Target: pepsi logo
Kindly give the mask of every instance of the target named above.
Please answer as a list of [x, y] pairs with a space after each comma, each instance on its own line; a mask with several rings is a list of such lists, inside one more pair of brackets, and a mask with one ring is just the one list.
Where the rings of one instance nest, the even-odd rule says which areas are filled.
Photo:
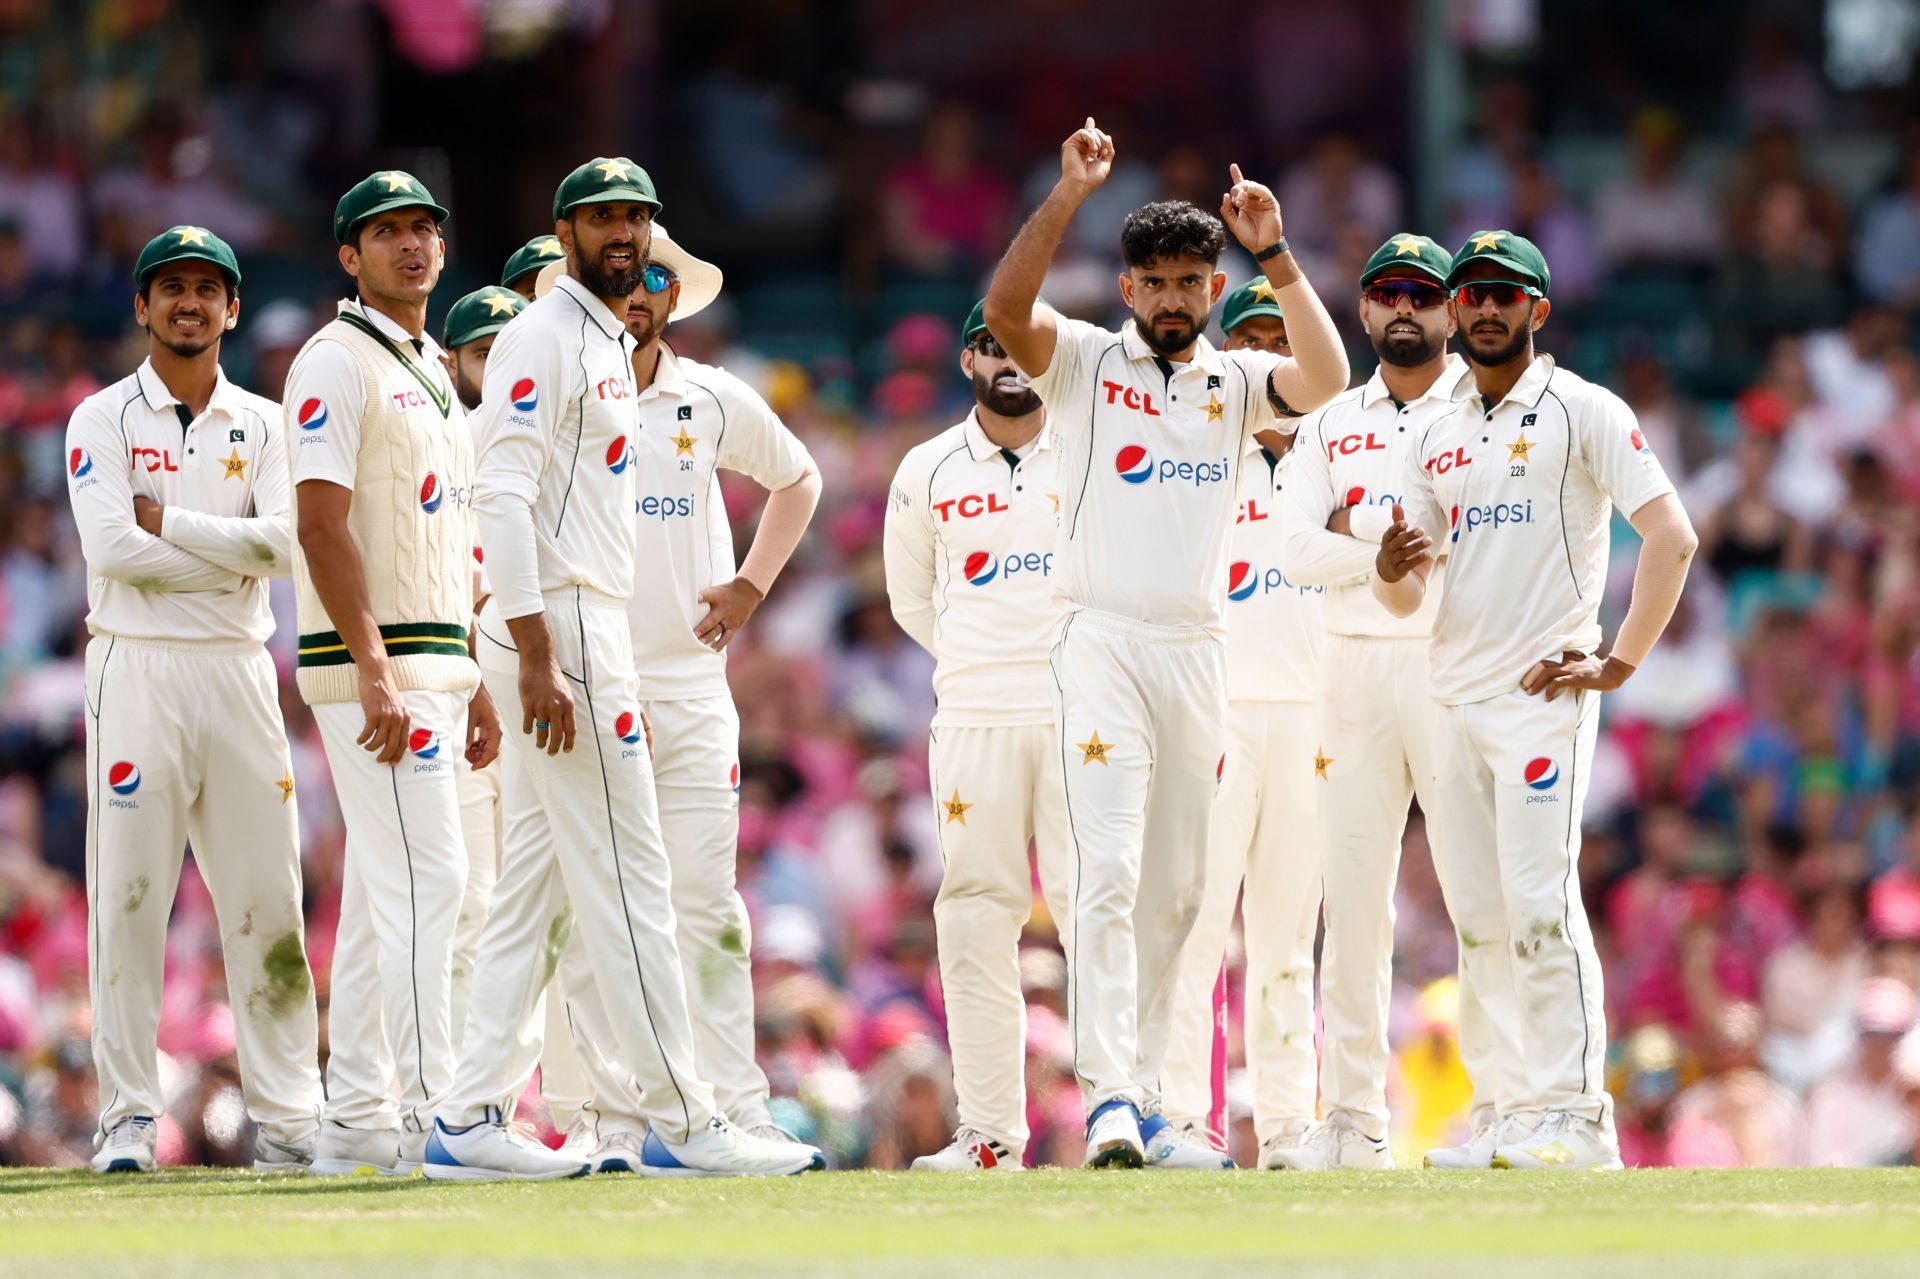
[[730, 766], [729, 777], [729, 784], [734, 794], [738, 795], [740, 787], [740, 767], [737, 761]]
[[631, 711], [623, 711], [617, 716], [615, 725], [616, 735], [624, 742], [632, 744], [640, 741], [644, 734], [644, 724], [640, 717]]
[[1120, 449], [1115, 458], [1115, 468], [1121, 479], [1131, 484], [1142, 484], [1153, 474], [1153, 458], [1143, 446], [1129, 445]]
[[440, 509], [444, 495], [438, 483], [437, 476], [430, 472], [423, 481], [420, 492], [420, 505], [427, 514], [434, 514]]
[[1225, 754], [1223, 753], [1218, 762], [1216, 768], [1216, 782], [1218, 783], [1223, 780], [1224, 772]]
[[128, 761], [118, 761], [110, 767], [108, 775], [108, 785], [116, 793], [122, 795], [130, 795], [140, 788], [142, 777], [140, 769], [134, 764]]
[[1636, 426], [1630, 430], [1630, 442], [1635, 450], [1641, 452], [1649, 452], [1650, 448], [1642, 431]]
[[1344, 504], [1352, 508], [1366, 503], [1368, 498], [1368, 490], [1362, 486], [1355, 486], [1346, 491]]
[[993, 581], [999, 572], [999, 561], [987, 551], [976, 551], [968, 555], [964, 563], [963, 573], [969, 583], [976, 586], [983, 586]]
[[325, 426], [328, 420], [328, 411], [323, 401], [318, 398], [308, 398], [301, 406], [296, 416], [296, 422], [300, 429], [308, 431], [317, 430]]
[[1238, 601], [1247, 599], [1254, 593], [1259, 583], [1259, 575], [1248, 561], [1234, 561], [1230, 568], [1230, 574], [1228, 596], [1230, 600]]
[[1524, 779], [1527, 786], [1536, 791], [1544, 791], [1553, 788], [1559, 780], [1560, 772], [1556, 761], [1547, 757], [1539, 757], [1532, 760], [1525, 766]]
[[1457, 542], [1459, 537], [1461, 513], [1461, 507], [1456, 504], [1451, 507], [1449, 520], [1450, 524], [1450, 541]]
[[608, 445], [604, 459], [610, 471], [616, 475], [622, 474], [627, 468], [632, 458], [626, 435], [621, 435]]
[[441, 749], [439, 735], [427, 728], [415, 728], [409, 735], [408, 746], [412, 753], [423, 759], [434, 759]]
[[515, 382], [510, 391], [510, 401], [516, 410], [525, 413], [534, 411], [538, 403], [537, 387], [533, 379], [523, 377]]
[[473, 558], [478, 563], [484, 563], [484, 559], [483, 548], [476, 545], [473, 549]]
[[87, 476], [91, 471], [93, 467], [92, 459], [85, 449], [77, 447], [71, 450], [68, 464], [71, 477], [80, 478]]

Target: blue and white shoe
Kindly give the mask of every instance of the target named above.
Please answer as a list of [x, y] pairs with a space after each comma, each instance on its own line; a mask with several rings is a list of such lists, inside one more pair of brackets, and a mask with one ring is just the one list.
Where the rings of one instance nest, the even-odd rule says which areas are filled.
[[1102, 1104], [1088, 1118], [1085, 1166], [1096, 1168], [1121, 1168], [1136, 1169], [1142, 1167], [1146, 1158], [1138, 1110], [1133, 1103], [1124, 1099], [1115, 1099]]
[[103, 1174], [127, 1172], [148, 1173], [155, 1171], [156, 1161], [157, 1128], [154, 1118], [147, 1116], [131, 1116], [117, 1123], [105, 1137], [99, 1149], [91, 1158], [90, 1165], [94, 1172]]
[[1216, 1149], [1192, 1126], [1176, 1126], [1163, 1115], [1155, 1114], [1144, 1119], [1141, 1124], [1146, 1164], [1156, 1169], [1214, 1171], [1231, 1170], [1234, 1166], [1232, 1160]]
[[824, 1154], [813, 1146], [791, 1141], [772, 1141], [741, 1131], [723, 1117], [716, 1116], [685, 1143], [668, 1143], [651, 1126], [645, 1141], [639, 1170], [643, 1175], [666, 1177], [777, 1176], [801, 1173], [824, 1164]]
[[[774, 1123], [768, 1122], [747, 1128], [748, 1134], [771, 1142], [805, 1145], [797, 1135]], [[815, 1150], [815, 1157], [807, 1171], [823, 1171], [827, 1168], [824, 1153], [815, 1148], [810, 1147]]]
[[437, 1119], [425, 1147], [423, 1171], [428, 1179], [450, 1181], [546, 1180], [580, 1177], [587, 1175], [588, 1164], [551, 1149], [509, 1127], [498, 1108], [488, 1108], [489, 1120], [454, 1132]]
[[645, 1144], [645, 1130], [635, 1131], [623, 1128], [613, 1128], [605, 1132], [588, 1155], [590, 1172], [594, 1174], [613, 1173], [636, 1173], [641, 1171]]

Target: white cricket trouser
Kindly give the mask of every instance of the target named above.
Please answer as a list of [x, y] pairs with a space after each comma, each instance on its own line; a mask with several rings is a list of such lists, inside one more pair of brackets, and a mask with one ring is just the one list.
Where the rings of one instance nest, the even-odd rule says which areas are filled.
[[1219, 637], [1195, 628], [1161, 627], [1084, 609], [1069, 615], [1051, 655], [1069, 832], [1069, 1017], [1076, 1071], [1089, 1112], [1111, 1100], [1126, 1099], [1150, 1114], [1159, 1108], [1175, 962], [1192, 928], [1202, 896], [1210, 812], [1225, 740], [1224, 645]]
[[366, 720], [358, 701], [313, 705], [346, 828], [345, 876], [330, 996], [327, 1118], [349, 1128], [392, 1127], [397, 1083], [399, 1126], [412, 1133], [426, 1130], [455, 1073], [450, 1008], [453, 942], [467, 872], [454, 763], [463, 748], [469, 693], [411, 690], [402, 694], [411, 716], [410, 744], [398, 763], [386, 766], [357, 742]]
[[[1325, 1114], [1343, 1113], [1367, 1136], [1385, 1138], [1389, 1121], [1385, 1090], [1389, 1053], [1387, 1032], [1393, 950], [1394, 896], [1409, 799], [1419, 796], [1441, 891], [1463, 940], [1473, 938], [1455, 903], [1468, 873], [1444, 809], [1440, 709], [1429, 694], [1428, 640], [1328, 635], [1322, 651], [1317, 702], [1320, 804], [1325, 922], [1320, 979], [1323, 1032], [1321, 1091]], [[1476, 1087], [1475, 1121], [1506, 1111], [1519, 1052], [1518, 1016], [1506, 976], [1487, 973], [1490, 984], [1462, 965], [1459, 1036], [1462, 1059]]]
[[[1322, 871], [1316, 817], [1314, 708], [1308, 703], [1232, 702], [1227, 707], [1228, 742], [1212, 816], [1205, 884], [1199, 913], [1177, 967], [1172, 1027], [1164, 1075], [1165, 1113], [1175, 1124], [1206, 1127], [1212, 1106], [1211, 1053], [1214, 1037], [1214, 993], [1230, 933], [1236, 898], [1241, 898], [1246, 952], [1246, 1058], [1253, 1086], [1255, 1127], [1261, 1142], [1315, 1117], [1314, 943], [1319, 921]], [[1217, 1147], [1225, 1149], [1226, 1133], [1209, 1132]]]
[[[546, 616], [558, 662], [574, 695], [577, 736], [573, 751], [553, 755], [534, 749], [529, 738], [516, 741], [504, 790], [506, 817], [502, 863], [483, 936], [458, 1080], [440, 1114], [450, 1128], [481, 1122], [491, 1106], [510, 1111], [539, 1059], [542, 1024], [538, 1002], [565, 946], [570, 917], [578, 930], [613, 1027], [614, 1053], [644, 1091], [636, 1107], [666, 1141], [685, 1141], [716, 1113], [712, 1088], [697, 1076], [686, 986], [675, 938], [670, 871], [657, 813], [651, 767], [642, 733], [625, 601], [571, 587], [545, 594]], [[480, 667], [506, 723], [516, 732], [522, 722], [518, 655], [494, 603], [480, 615]]]
[[[767, 1082], [755, 1059], [754, 999], [750, 965], [751, 925], [735, 883], [738, 830], [737, 772], [739, 721], [731, 696], [645, 703], [654, 733], [653, 767], [660, 822], [670, 861], [678, 946], [689, 985], [689, 1003], [696, 1039], [696, 1070], [712, 1084], [719, 1111], [746, 1128], [770, 1123]], [[626, 1074], [603, 1033], [607, 1018], [577, 934], [562, 961], [560, 985], [565, 993], [560, 1016], [572, 1042], [577, 1074], [562, 1065], [543, 1081], [550, 1107], [621, 1113]], [[585, 1086], [584, 1098], [568, 1093], [572, 1086]], [[548, 1027], [555, 1026], [550, 1000]]]
[[939, 726], [930, 732], [929, 770], [943, 867], [942, 883], [934, 905], [940, 972], [960, 1122], [1022, 1153], [1029, 1139], [1024, 1089], [1026, 1022], [1017, 945], [1033, 906], [1029, 842], [1037, 851], [1041, 883], [1055, 919], [1061, 921], [1063, 945], [1072, 952], [1065, 891], [1066, 820], [1058, 731], [1049, 723], [1012, 727]]
[[1532, 1119], [1547, 1111], [1563, 1110], [1601, 1121], [1613, 1113], [1603, 1078], [1607, 1035], [1601, 970], [1577, 878], [1582, 818], [1598, 731], [1600, 694], [1590, 691], [1562, 694], [1551, 703], [1516, 690], [1482, 702], [1440, 708], [1438, 800], [1448, 841], [1456, 850], [1450, 882], [1443, 882], [1462, 943], [1462, 980], [1483, 992], [1510, 986], [1518, 1003], [1516, 1097], [1500, 1111]]
[[462, 834], [468, 857], [468, 873], [454, 937], [451, 1007], [452, 1035], [456, 1046], [460, 1043], [470, 1000], [473, 972], [493, 886], [498, 876], [502, 833], [501, 795], [506, 764], [505, 754], [517, 732], [510, 732], [502, 745], [502, 756], [479, 771], [467, 763], [463, 749], [456, 757], [456, 776]]
[[304, 947], [298, 831], [288, 748], [272, 660], [260, 644], [167, 644], [96, 636], [86, 651], [87, 886], [92, 1045], [99, 1086], [102, 1134], [132, 1115], [159, 1116], [165, 1111], [156, 1055], [167, 925], [188, 841], [219, 920], [243, 1091], [249, 1113], [265, 1134], [285, 1142], [305, 1139], [317, 1125], [321, 1104], [315, 996]]

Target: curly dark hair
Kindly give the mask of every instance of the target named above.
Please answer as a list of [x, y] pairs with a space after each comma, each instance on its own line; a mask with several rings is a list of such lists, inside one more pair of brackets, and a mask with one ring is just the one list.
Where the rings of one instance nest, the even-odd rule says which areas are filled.
[[1159, 201], [1142, 206], [1126, 217], [1121, 235], [1123, 261], [1130, 267], [1144, 267], [1160, 259], [1187, 256], [1195, 257], [1216, 265], [1225, 246], [1225, 228], [1217, 217], [1186, 201]]

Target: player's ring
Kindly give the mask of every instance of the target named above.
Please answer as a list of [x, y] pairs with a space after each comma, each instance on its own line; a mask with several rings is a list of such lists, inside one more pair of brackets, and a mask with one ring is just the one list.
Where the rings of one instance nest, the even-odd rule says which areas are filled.
[[537, 730], [548, 730], [551, 726], [550, 722], [540, 721], [534, 721], [534, 728]]

